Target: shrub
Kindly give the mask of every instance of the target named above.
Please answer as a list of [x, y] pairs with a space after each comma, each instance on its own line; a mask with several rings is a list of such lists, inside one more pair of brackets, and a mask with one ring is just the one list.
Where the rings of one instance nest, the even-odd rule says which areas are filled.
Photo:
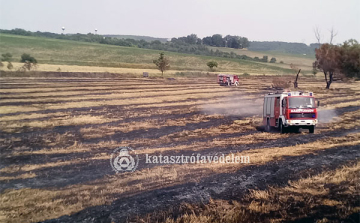
[[282, 64], [285, 62], [281, 61], [278, 63]]
[[246, 73], [243, 73], [244, 78], [245, 77], [249, 77], [250, 75], [251, 74], [244, 72]]
[[215, 61], [209, 61], [207, 64], [207, 65], [211, 70], [215, 69], [213, 68], [218, 66], [218, 63]]
[[21, 60], [19, 61], [25, 63], [28, 62], [33, 64], [37, 64], [37, 60], [29, 54], [24, 53], [24, 54], [21, 55]]
[[276, 58], [272, 57], [270, 61], [270, 63], [276, 63]]

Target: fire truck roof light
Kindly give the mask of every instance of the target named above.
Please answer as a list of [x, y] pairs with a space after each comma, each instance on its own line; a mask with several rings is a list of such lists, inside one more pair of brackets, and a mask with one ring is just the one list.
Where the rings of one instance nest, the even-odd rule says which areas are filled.
[[291, 93], [288, 93], [288, 96], [291, 96]]
[[311, 97], [313, 94], [312, 92], [309, 93]]

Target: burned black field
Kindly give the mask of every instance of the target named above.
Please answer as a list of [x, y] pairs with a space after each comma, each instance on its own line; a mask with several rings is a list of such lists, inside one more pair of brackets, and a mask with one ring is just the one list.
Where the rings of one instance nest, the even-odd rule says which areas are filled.
[[[264, 94], [272, 91], [270, 77], [260, 77], [242, 78], [240, 87], [219, 87], [212, 78], [154, 79], [130, 78], [0, 78], [0, 147], [1, 151], [0, 174], [0, 222], [220, 222], [282, 222], [286, 221], [311, 222], [359, 222], [359, 208], [360, 105], [360, 86], [358, 82], [336, 82], [326, 91], [324, 81], [311, 78], [302, 78], [299, 84], [300, 89], [313, 91], [317, 99], [321, 101], [319, 115], [320, 123], [312, 135], [305, 130], [299, 133], [280, 134], [276, 131], [264, 132], [261, 123], [262, 102]], [[251, 162], [236, 164], [207, 163], [165, 164], [145, 163], [145, 155], [189, 156], [197, 155], [232, 154], [249, 157]], [[139, 156], [139, 164], [135, 171], [117, 173], [112, 169], [109, 161], [112, 151], [121, 146], [131, 147]]]

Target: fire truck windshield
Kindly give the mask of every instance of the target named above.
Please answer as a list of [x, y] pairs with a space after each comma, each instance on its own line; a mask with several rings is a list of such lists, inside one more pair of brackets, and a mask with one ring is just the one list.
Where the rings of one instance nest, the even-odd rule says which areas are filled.
[[310, 97], [289, 97], [289, 108], [315, 108], [315, 102], [314, 98]]

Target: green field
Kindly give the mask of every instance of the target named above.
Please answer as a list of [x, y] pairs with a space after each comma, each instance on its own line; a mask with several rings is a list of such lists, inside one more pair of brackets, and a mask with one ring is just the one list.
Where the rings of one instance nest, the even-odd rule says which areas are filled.
[[[219, 50], [225, 52], [229, 52], [227, 53], [233, 52], [239, 55], [246, 55], [250, 57], [257, 57], [261, 58], [265, 55], [268, 56], [269, 62], [272, 57], [276, 57], [276, 63], [272, 65], [279, 67], [284, 68], [290, 68], [290, 64], [293, 64], [300, 69], [308, 73], [312, 71], [312, 64], [315, 60], [315, 56], [314, 54], [310, 55], [292, 54], [275, 51], [268, 51], [264, 52], [258, 51], [250, 51], [246, 49], [236, 49], [221, 47], [209, 47], [214, 50]], [[281, 60], [284, 63], [280, 63]]]
[[[21, 54], [28, 53], [35, 57], [40, 65], [40, 69], [47, 64], [54, 65], [74, 65], [81, 66], [104, 67], [143, 69], [145, 71], [149, 69], [156, 69], [152, 61], [157, 58], [160, 51], [130, 47], [123, 47], [110, 45], [53, 39], [45, 38], [0, 34], [0, 53], [5, 53], [10, 52], [13, 56], [13, 61], [16, 62], [20, 59]], [[252, 74], [280, 74], [295, 73], [286, 65], [255, 62], [244, 60], [204, 56], [169, 52], [165, 52], [166, 56], [170, 59], [171, 70], [176, 71], [201, 71], [205, 72], [209, 71], [206, 63], [211, 60], [216, 60], [219, 64], [216, 72], [231, 72], [241, 74], [246, 72]]]

